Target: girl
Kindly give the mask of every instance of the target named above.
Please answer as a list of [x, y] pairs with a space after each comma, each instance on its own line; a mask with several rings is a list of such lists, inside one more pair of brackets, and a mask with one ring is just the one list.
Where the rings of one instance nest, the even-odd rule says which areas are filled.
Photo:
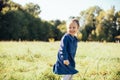
[[79, 21], [76, 19], [72, 19], [67, 25], [67, 33], [64, 33], [66, 34], [62, 37], [59, 51], [58, 52], [56, 64], [54, 64], [53, 71], [54, 73], [59, 75], [63, 75], [62, 80], [72, 80], [73, 73], [74, 74], [76, 74], [78, 72], [75, 68], [75, 62], [74, 58], [76, 53], [77, 45], [77, 41], [78, 41], [76, 37], [76, 33], [78, 32], [79, 28]]

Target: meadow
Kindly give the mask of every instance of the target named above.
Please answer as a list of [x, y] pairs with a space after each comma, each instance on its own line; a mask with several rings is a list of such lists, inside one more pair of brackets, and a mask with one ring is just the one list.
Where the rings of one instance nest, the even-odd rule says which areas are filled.
[[[59, 76], [53, 73], [52, 70], [54, 64], [56, 60], [57, 50], [58, 52], [60, 42], [59, 41], [53, 42], [43, 42], [39, 41], [27, 42], [28, 41], [20, 42], [10, 41], [6, 42], [2, 41], [0, 43], [0, 80], [60, 80], [61, 76]], [[79, 42], [78, 45], [77, 53], [75, 58], [76, 62], [76, 69], [80, 72], [76, 74], [75, 74], [73, 80], [120, 80], [120, 44], [118, 43], [113, 43], [91, 42]]]

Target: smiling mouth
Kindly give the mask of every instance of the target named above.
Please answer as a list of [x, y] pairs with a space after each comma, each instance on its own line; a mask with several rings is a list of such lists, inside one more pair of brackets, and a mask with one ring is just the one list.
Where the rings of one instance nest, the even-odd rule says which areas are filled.
[[70, 31], [70, 33], [76, 33], [74, 31]]

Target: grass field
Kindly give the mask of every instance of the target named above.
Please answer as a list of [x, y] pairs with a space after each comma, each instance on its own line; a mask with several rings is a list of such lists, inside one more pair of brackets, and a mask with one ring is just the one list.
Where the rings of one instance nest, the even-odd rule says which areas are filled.
[[[1, 41], [0, 44], [0, 80], [60, 80], [60, 76], [53, 74], [52, 69], [54, 62], [55, 64], [57, 52], [59, 48], [59, 42], [11, 42], [13, 41], [7, 42]], [[74, 80], [120, 80], [120, 44], [118, 43], [108, 43], [90, 42], [79, 42], [76, 56], [75, 61], [76, 59], [76, 68], [79, 72], [78, 74], [74, 75]]]

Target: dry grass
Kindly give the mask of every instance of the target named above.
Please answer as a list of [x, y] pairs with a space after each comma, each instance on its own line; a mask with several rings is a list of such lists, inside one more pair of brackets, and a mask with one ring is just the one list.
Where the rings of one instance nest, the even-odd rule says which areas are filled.
[[[58, 76], [52, 73], [52, 69], [54, 62], [55, 64], [57, 52], [59, 47], [59, 42], [17, 42], [6, 42], [2, 41], [4, 42], [0, 42], [0, 80], [60, 80], [60, 76]], [[120, 44], [116, 43], [108, 43], [90, 42], [79, 42], [76, 56], [76, 67], [79, 71], [79, 73], [74, 76], [74, 80], [120, 80]]]

